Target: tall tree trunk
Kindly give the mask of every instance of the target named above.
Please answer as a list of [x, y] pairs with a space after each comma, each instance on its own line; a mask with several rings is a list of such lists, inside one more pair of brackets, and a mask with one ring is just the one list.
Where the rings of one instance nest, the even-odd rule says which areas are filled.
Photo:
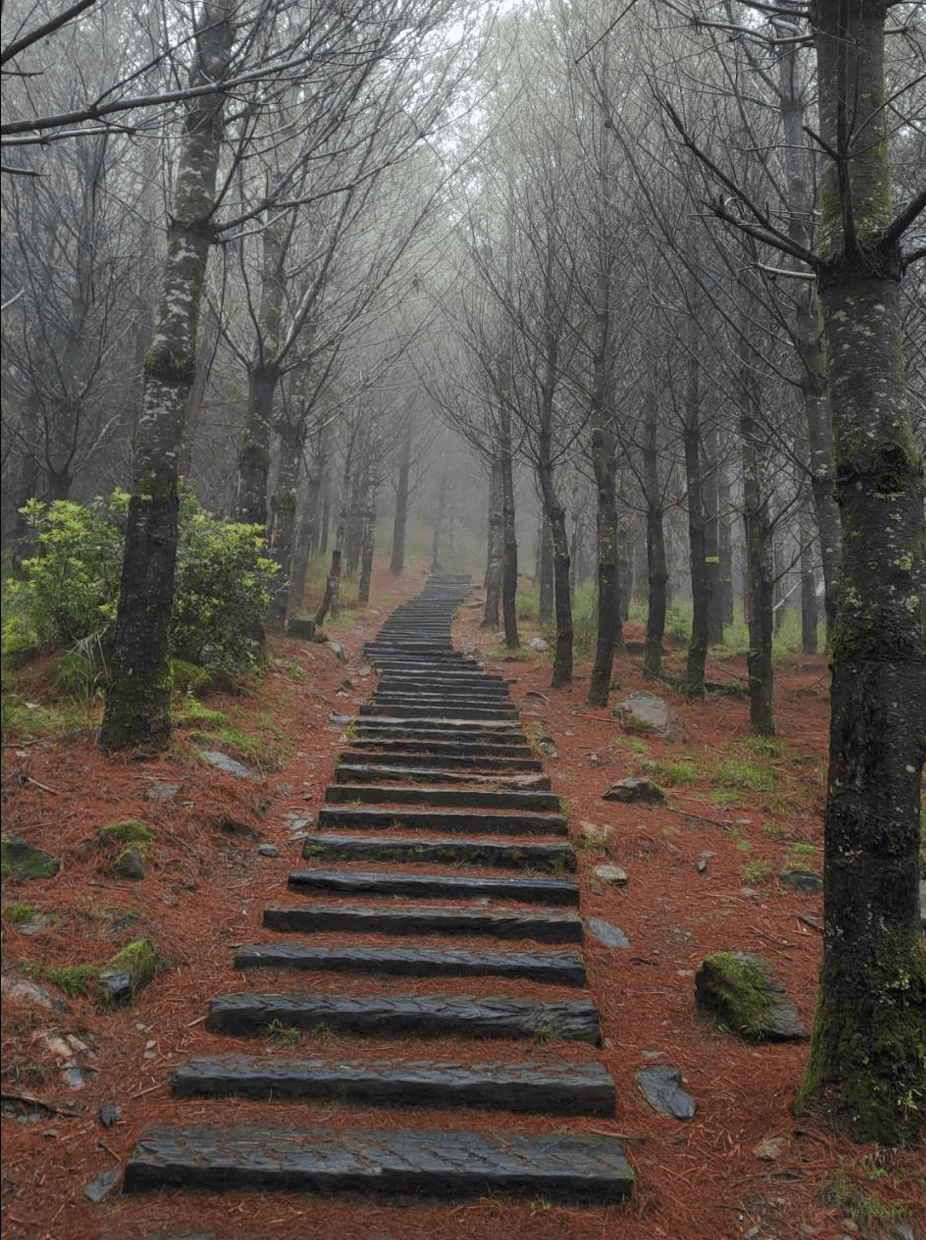
[[646, 533], [648, 588], [647, 620], [644, 653], [644, 677], [655, 678], [662, 677], [662, 648], [668, 599], [668, 574], [663, 523], [662, 493], [658, 473], [657, 431], [658, 415], [655, 393], [650, 388], [646, 397], [645, 439], [643, 453], [644, 488], [646, 501]]
[[[187, 107], [169, 223], [163, 294], [156, 317], [154, 336], [144, 362], [142, 406], [136, 430], [132, 484], [110, 678], [100, 736], [101, 747], [112, 750], [135, 744], [164, 744], [170, 735], [171, 676], [168, 659], [168, 627], [173, 601], [178, 519], [178, 464], [186, 404], [195, 373], [197, 325], [212, 230], [211, 220], [223, 121], [224, 94], [218, 92], [195, 96]], [[227, 72], [233, 43], [233, 0], [216, 0], [204, 4], [196, 33], [196, 55], [189, 79], [193, 87], [220, 82]]]
[[486, 596], [483, 620], [480, 627], [484, 629], [497, 629], [499, 625], [504, 556], [504, 531], [502, 467], [500, 456], [494, 455], [491, 462], [489, 481], [489, 500], [486, 571], [484, 580]]
[[505, 408], [500, 415], [500, 457], [502, 489], [503, 541], [502, 578], [502, 611], [506, 646], [510, 649], [519, 648], [520, 644], [517, 625], [516, 606], [516, 597], [518, 574], [518, 547], [516, 534], [513, 465], [509, 412]]
[[740, 375], [741, 405], [739, 419], [743, 468], [743, 509], [744, 513], [749, 647], [747, 658], [751, 730], [758, 735], [772, 735], [775, 731], [772, 704], [773, 675], [772, 656], [773, 630], [773, 589], [772, 542], [765, 498], [762, 493], [761, 474], [761, 439], [756, 428], [754, 381], [752, 373]]
[[280, 457], [276, 483], [276, 492], [272, 502], [272, 520], [269, 540], [271, 557], [279, 569], [269, 610], [268, 621], [275, 630], [282, 631], [285, 626], [290, 597], [292, 566], [295, 555], [296, 514], [300, 464], [302, 459], [305, 425], [304, 418], [296, 414], [294, 420], [284, 416], [279, 419], [279, 431], [281, 442]]
[[813, 525], [807, 510], [807, 503], [802, 503], [799, 516], [800, 530], [801, 617], [802, 637], [802, 653], [807, 654], [817, 654], [817, 615], [816, 580], [813, 568]]
[[697, 330], [693, 323], [690, 328], [690, 346], [685, 398], [685, 421], [683, 436], [688, 505], [689, 554], [692, 598], [692, 627], [685, 669], [680, 688], [687, 697], [702, 697], [704, 692], [704, 675], [708, 643], [708, 589], [705, 571], [705, 523], [702, 493], [700, 406], [700, 362], [697, 352]]
[[358, 604], [367, 605], [369, 599], [375, 544], [377, 483], [375, 468], [368, 469], [366, 498], [361, 543], [361, 557], [357, 593]]
[[[810, 453], [810, 478], [819, 539], [824, 587], [824, 601], [828, 640], [831, 635], [835, 613], [841, 554], [839, 524], [834, 485], [833, 443], [827, 383], [827, 363], [818, 291], [814, 283], [806, 283], [795, 296], [794, 321], [794, 340], [803, 367], [801, 382]], [[779, 61], [779, 94], [784, 135], [784, 153], [788, 178], [789, 236], [800, 246], [808, 250], [812, 242], [813, 202], [808, 188], [803, 91], [799, 80], [800, 58], [798, 48], [786, 39], [781, 45]]]
[[708, 644], [723, 642], [723, 615], [721, 551], [720, 538], [720, 437], [716, 419], [712, 419], [704, 437], [705, 461], [703, 493], [705, 514], [705, 572], [708, 595]]
[[409, 480], [412, 448], [413, 426], [412, 415], [408, 414], [403, 428], [401, 452], [397, 482], [390, 571], [393, 575], [400, 575], [404, 569], [409, 490]]
[[597, 544], [597, 617], [595, 658], [591, 672], [587, 703], [593, 706], [607, 705], [610, 688], [616, 632], [620, 624], [617, 582], [617, 517], [615, 499], [615, 476], [616, 470], [613, 436], [605, 427], [600, 416], [596, 418], [593, 407], [592, 440], [592, 461], [597, 491], [596, 520]]
[[539, 604], [538, 623], [543, 628], [549, 628], [553, 621], [554, 594], [552, 533], [546, 506], [543, 506], [539, 536]]
[[818, 0], [814, 8], [821, 146], [836, 157], [824, 167], [820, 293], [828, 353], [838, 501], [842, 524], [843, 566], [831, 650], [831, 720], [828, 789], [824, 818], [824, 926], [823, 955], [810, 1054], [796, 1104], [799, 1110], [819, 1100], [855, 1140], [884, 1147], [915, 1146], [922, 1138], [925, 1118], [924, 1037], [926, 1026], [926, 964], [919, 932], [919, 815], [926, 729], [926, 544], [923, 465], [913, 437], [901, 355], [900, 283], [903, 267], [899, 228], [890, 229], [890, 170], [887, 155], [883, 40], [887, 2]]

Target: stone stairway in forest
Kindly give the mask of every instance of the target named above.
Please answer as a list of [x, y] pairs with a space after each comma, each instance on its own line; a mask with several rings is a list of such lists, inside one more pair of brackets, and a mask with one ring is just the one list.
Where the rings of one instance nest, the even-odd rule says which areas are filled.
[[[267, 940], [239, 949], [235, 969], [254, 971], [259, 988], [217, 996], [209, 1005], [208, 1026], [235, 1039], [261, 1039], [259, 1048], [191, 1060], [174, 1073], [171, 1086], [177, 1098], [305, 1101], [305, 1123], [299, 1126], [193, 1124], [143, 1133], [125, 1170], [123, 1190], [280, 1190], [367, 1198], [452, 1200], [490, 1195], [576, 1204], [615, 1203], [629, 1192], [634, 1181], [619, 1140], [598, 1134], [567, 1134], [561, 1117], [613, 1116], [615, 1090], [594, 1049], [600, 1041], [599, 1017], [585, 985], [574, 854], [557, 798], [528, 746], [503, 681], [452, 649], [450, 626], [454, 611], [470, 591], [469, 578], [435, 574], [419, 597], [394, 611], [366, 653], [382, 675], [372, 699], [363, 704], [303, 854], [306, 865], [288, 875], [289, 902], [264, 911]], [[338, 1052], [304, 1059], [297, 1046], [266, 1054], [268, 1030], [323, 1031], [339, 1038]], [[407, 1108], [441, 1109], [447, 1120], [438, 1127], [415, 1127]], [[339, 1125], [314, 1124], [311, 1111], [316, 1103], [338, 1104]], [[395, 1110], [394, 1126], [363, 1124], [373, 1108]], [[469, 1108], [492, 1112], [492, 1121], [474, 1128]], [[551, 1117], [549, 1124], [524, 1124], [529, 1115]], [[345, 1053], [345, 1037], [368, 1049]]]

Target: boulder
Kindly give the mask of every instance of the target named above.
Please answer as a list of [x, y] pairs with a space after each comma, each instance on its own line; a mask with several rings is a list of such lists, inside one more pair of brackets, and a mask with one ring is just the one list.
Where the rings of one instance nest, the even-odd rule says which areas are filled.
[[630, 777], [621, 780], [610, 787], [603, 795], [603, 799], [625, 803], [664, 804], [666, 795], [658, 785], [647, 779]]
[[764, 958], [754, 954], [724, 952], [707, 958], [695, 976], [695, 1001], [698, 1012], [733, 1034], [750, 1041], [773, 1041], [806, 1040], [809, 1036], [794, 1005], [785, 995], [784, 988]]
[[669, 704], [660, 698], [641, 693], [637, 693], [624, 698], [613, 707], [613, 715], [619, 719], [627, 730], [640, 733], [650, 733], [669, 740], [678, 741], [684, 739], [685, 727], [680, 717]]
[[48, 878], [54, 876], [60, 867], [57, 859], [14, 834], [3, 833], [0, 839], [0, 871], [3, 879], [30, 879]]
[[305, 619], [296, 618], [289, 620], [286, 630], [287, 637], [299, 638], [303, 640], [310, 641], [314, 639], [316, 630], [316, 625], [313, 619]]

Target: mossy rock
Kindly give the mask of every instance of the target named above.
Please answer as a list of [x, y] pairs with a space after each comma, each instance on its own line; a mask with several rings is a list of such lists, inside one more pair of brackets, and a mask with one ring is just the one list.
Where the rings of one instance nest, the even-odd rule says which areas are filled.
[[122, 1004], [130, 1002], [141, 988], [147, 984], [165, 965], [158, 955], [154, 944], [146, 937], [127, 944], [100, 970], [98, 982], [101, 991], [108, 1002], [114, 1004]]
[[36, 879], [53, 877], [57, 872], [60, 864], [56, 858], [30, 844], [16, 835], [3, 833], [0, 837], [0, 871], [3, 879]]
[[111, 823], [101, 828], [98, 834], [98, 840], [102, 845], [111, 844], [153, 844], [155, 840], [155, 835], [152, 829], [146, 824], [138, 820]]
[[720, 1027], [749, 1041], [773, 1041], [806, 1040], [809, 1036], [794, 1005], [786, 996], [783, 987], [764, 958], [754, 954], [723, 952], [707, 958], [697, 972], [695, 980], [695, 999], [697, 1010]]
[[114, 872], [119, 877], [135, 881], [144, 878], [146, 873], [147, 849], [143, 845], [131, 844], [119, 853], [113, 865]]

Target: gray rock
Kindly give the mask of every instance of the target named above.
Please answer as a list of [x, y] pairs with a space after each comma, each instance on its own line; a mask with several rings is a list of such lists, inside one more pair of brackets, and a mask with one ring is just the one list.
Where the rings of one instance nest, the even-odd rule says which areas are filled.
[[692, 1097], [681, 1088], [681, 1075], [678, 1070], [665, 1066], [657, 1066], [652, 1068], [642, 1069], [636, 1073], [636, 1078], [650, 1104], [661, 1114], [681, 1120], [689, 1120], [696, 1114], [696, 1105]]
[[98, 1203], [104, 1199], [118, 1183], [121, 1172], [117, 1170], [108, 1170], [101, 1173], [84, 1188], [84, 1196], [94, 1203]]
[[558, 751], [554, 745], [548, 741], [541, 741], [537, 746], [538, 750], [545, 755], [553, 759], [557, 759], [559, 755]]
[[539, 637], [533, 637], [528, 641], [528, 645], [534, 650], [542, 653], [548, 649], [548, 645], [546, 641]]
[[335, 713], [331, 713], [328, 717], [331, 722], [341, 725], [351, 724], [355, 722], [355, 716]]
[[2, 846], [0, 850], [0, 871], [3, 879], [11, 878], [15, 879], [46, 878], [54, 876], [59, 868], [58, 860], [14, 834], [3, 833], [0, 839]]
[[777, 877], [782, 884], [802, 893], [811, 894], [817, 894], [823, 890], [823, 880], [819, 874], [807, 870], [797, 869], [798, 870], [782, 871], [778, 872]]
[[104, 1128], [109, 1128], [115, 1121], [118, 1117], [119, 1112], [115, 1105], [107, 1103], [99, 1110], [99, 1119]]
[[787, 998], [783, 986], [763, 957], [747, 953], [727, 953], [716, 954], [704, 961], [695, 978], [695, 1003], [699, 1012], [738, 1036], [751, 1041], [773, 1041], [806, 1040], [810, 1035], [801, 1021], [795, 1005]]
[[0, 979], [0, 987], [4, 1003], [20, 1004], [25, 1007], [38, 1007], [49, 1011], [66, 1012], [70, 1010], [69, 1005], [65, 1002], [34, 982], [23, 978], [17, 978], [7, 974]]
[[598, 918], [587, 918], [584, 923], [587, 930], [596, 938], [607, 946], [622, 949], [627, 949], [631, 947], [631, 943], [620, 929]]
[[274, 858], [280, 856], [278, 849], [272, 845], [268, 844], [261, 844], [258, 848], [258, 853], [263, 856]]
[[246, 778], [256, 782], [260, 782], [259, 778], [243, 765], [222, 752], [213, 750], [202, 750], [202, 755], [209, 763], [219, 769], [236, 776]]
[[146, 799], [156, 801], [170, 801], [175, 797], [179, 790], [178, 786], [165, 783], [156, 783], [144, 793]]
[[628, 877], [625, 871], [619, 867], [608, 865], [603, 865], [595, 868], [595, 876], [600, 880], [614, 886], [626, 886], [628, 882]]
[[129, 844], [118, 856], [114, 864], [114, 871], [119, 877], [132, 880], [139, 880], [145, 877], [146, 869], [146, 860], [144, 851], [137, 845]]
[[99, 978], [99, 985], [107, 1000], [114, 1005], [120, 1005], [131, 1001], [134, 991], [132, 975], [127, 971], [107, 971], [100, 972]]
[[348, 658], [346, 649], [341, 643], [334, 641], [329, 641], [329, 647], [339, 661], [344, 661]]
[[626, 803], [662, 804], [665, 800], [665, 795], [662, 789], [650, 780], [642, 778], [625, 778], [612, 785], [603, 795], [604, 800]]
[[680, 717], [667, 702], [660, 698], [637, 693], [623, 699], [614, 706], [613, 713], [624, 725], [630, 731], [650, 733], [676, 742], [685, 738], [685, 727]]

